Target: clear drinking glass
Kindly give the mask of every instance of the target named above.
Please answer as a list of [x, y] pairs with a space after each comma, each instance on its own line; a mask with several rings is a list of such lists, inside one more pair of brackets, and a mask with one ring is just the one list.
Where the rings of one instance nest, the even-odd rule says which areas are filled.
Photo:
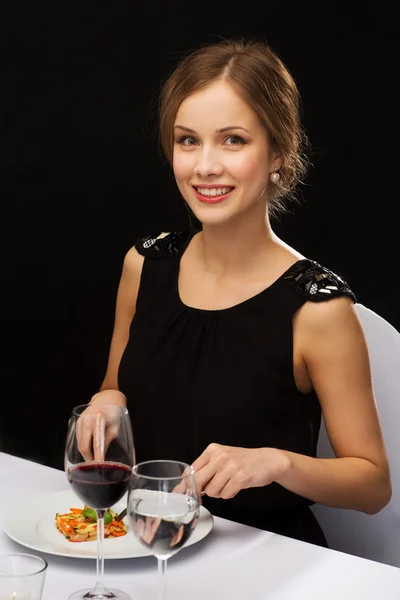
[[41, 600], [47, 567], [47, 562], [42, 558], [34, 555], [14, 553], [15, 554], [0, 555], [0, 600]]
[[165, 600], [167, 560], [181, 549], [194, 531], [199, 517], [200, 502], [193, 468], [186, 463], [164, 460], [157, 460], [140, 463], [133, 468], [128, 495], [128, 513], [133, 531], [137, 539], [158, 559], [159, 585], [159, 600]]
[[99, 412], [94, 412], [93, 405], [82, 405], [73, 409], [68, 430], [65, 455], [65, 470], [72, 488], [81, 501], [95, 510], [97, 517], [97, 579], [94, 588], [78, 591], [70, 596], [70, 600], [80, 600], [88, 598], [99, 600], [111, 599], [116, 600], [129, 600], [129, 596], [122, 591], [106, 588], [104, 584], [104, 513], [120, 500], [128, 489], [132, 468], [135, 462], [134, 445], [130, 417], [126, 408], [111, 404], [99, 407]]

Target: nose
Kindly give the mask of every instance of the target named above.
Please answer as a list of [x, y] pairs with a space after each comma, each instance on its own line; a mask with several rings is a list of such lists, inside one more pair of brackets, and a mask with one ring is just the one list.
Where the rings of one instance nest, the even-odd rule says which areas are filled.
[[207, 178], [211, 176], [219, 176], [223, 171], [223, 166], [218, 159], [217, 155], [208, 149], [204, 149], [199, 156], [196, 164], [194, 168], [194, 172], [201, 177]]

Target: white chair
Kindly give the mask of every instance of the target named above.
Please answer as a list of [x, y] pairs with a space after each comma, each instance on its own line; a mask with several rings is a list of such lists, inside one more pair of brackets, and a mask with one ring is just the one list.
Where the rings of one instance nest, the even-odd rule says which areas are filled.
[[[369, 515], [356, 511], [331, 508], [320, 505], [314, 505], [313, 510], [324, 531], [330, 548], [365, 558], [395, 566], [400, 566], [400, 390], [400, 333], [385, 320], [375, 313], [361, 304], [357, 304], [356, 309], [361, 320], [369, 349], [375, 395], [391, 469], [393, 492], [391, 501], [382, 511], [375, 515]], [[322, 422], [318, 447], [318, 457], [327, 458], [334, 456], [324, 425]]]

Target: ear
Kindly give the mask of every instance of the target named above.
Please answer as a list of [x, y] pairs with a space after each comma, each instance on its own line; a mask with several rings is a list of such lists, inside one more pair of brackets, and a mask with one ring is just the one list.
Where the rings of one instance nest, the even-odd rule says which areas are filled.
[[277, 150], [276, 150], [272, 153], [272, 157], [271, 166], [272, 171], [280, 169], [284, 163], [284, 157], [282, 153], [278, 148]]
[[283, 166], [284, 162], [283, 154], [277, 153], [272, 155], [271, 168], [271, 173], [274, 171], [279, 171], [279, 169]]

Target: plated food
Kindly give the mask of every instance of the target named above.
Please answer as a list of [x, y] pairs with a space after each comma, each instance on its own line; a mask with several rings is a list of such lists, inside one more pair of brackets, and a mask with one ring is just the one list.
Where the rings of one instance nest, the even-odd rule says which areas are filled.
[[[94, 541], [97, 536], [97, 516], [95, 510], [86, 505], [82, 508], [70, 508], [70, 512], [66, 513], [56, 513], [55, 518], [55, 523], [58, 530], [69, 542], [77, 542]], [[104, 538], [115, 538], [124, 536], [127, 532], [126, 526], [123, 520], [116, 520], [117, 514], [112, 509], [108, 509], [105, 514], [104, 521]]]
[[[84, 503], [80, 501], [70, 488], [58, 491], [44, 494], [29, 499], [29, 510], [27, 510], [27, 502], [25, 497], [19, 503], [14, 501], [5, 512], [3, 520], [4, 531], [11, 539], [31, 550], [58, 556], [71, 558], [95, 560], [97, 556], [97, 548], [96, 539], [92, 537], [88, 543], [71, 543], [57, 528], [55, 524], [55, 516], [57, 512], [67, 514], [71, 512], [69, 507], [83, 507]], [[127, 533], [118, 538], [110, 537], [104, 540], [104, 555], [107, 560], [115, 560], [128, 559], [149, 556], [150, 552], [138, 541], [132, 531], [130, 521], [128, 517], [124, 519]], [[185, 546], [192, 546], [207, 536], [213, 528], [213, 516], [201, 505], [199, 522], [194, 532]], [[119, 516], [126, 507], [126, 499], [111, 507]]]

